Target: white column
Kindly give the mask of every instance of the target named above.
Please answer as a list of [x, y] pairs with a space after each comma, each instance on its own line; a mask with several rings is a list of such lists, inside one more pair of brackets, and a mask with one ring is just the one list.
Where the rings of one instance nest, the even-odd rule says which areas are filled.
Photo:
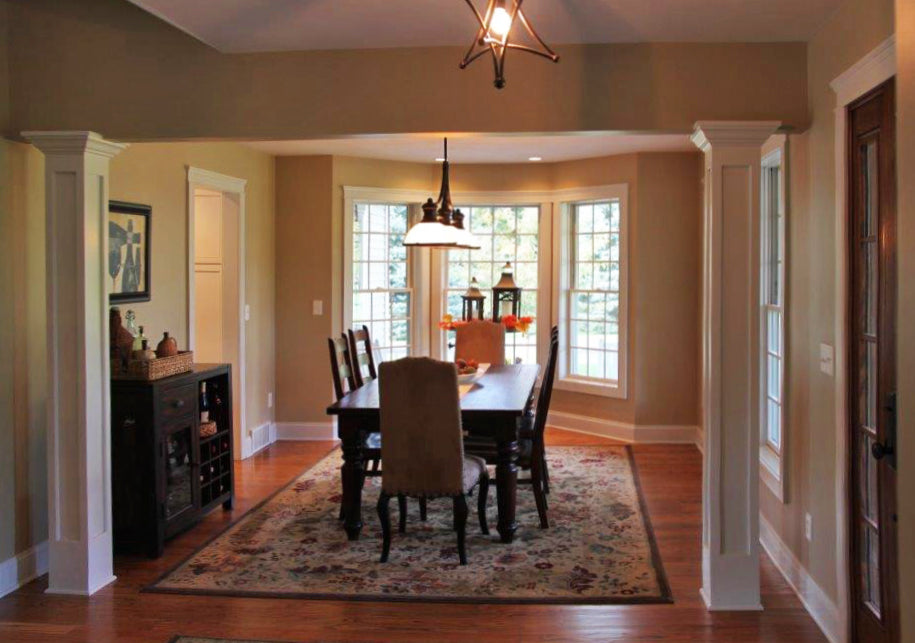
[[760, 360], [759, 356], [760, 176], [761, 145], [779, 127], [779, 122], [721, 122], [703, 121], [696, 124], [692, 140], [704, 152], [703, 307], [703, 350], [702, 397], [704, 434], [703, 513], [703, 576], [701, 593], [709, 610], [761, 610], [759, 576], [758, 460]]
[[105, 140], [97, 133], [82, 131], [60, 132], [26, 132], [22, 134], [45, 154], [46, 210], [48, 382], [49, 588], [50, 593], [90, 595], [113, 580], [110, 454], [109, 359], [108, 339], [107, 217], [109, 161], [127, 146]]

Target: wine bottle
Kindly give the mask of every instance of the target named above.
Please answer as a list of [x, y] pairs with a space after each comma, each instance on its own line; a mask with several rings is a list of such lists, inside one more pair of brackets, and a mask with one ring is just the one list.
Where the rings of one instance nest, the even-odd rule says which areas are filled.
[[209, 421], [209, 402], [206, 387], [206, 383], [205, 381], [201, 383], [199, 402], [200, 422], [203, 423]]

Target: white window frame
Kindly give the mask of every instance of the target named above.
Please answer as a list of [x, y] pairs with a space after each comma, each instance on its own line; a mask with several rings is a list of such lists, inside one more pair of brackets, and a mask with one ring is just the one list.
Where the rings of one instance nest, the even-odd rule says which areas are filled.
[[[452, 200], [456, 207], [479, 206], [539, 207], [537, 316], [536, 323], [537, 333], [536, 342], [538, 363], [544, 365], [548, 357], [549, 337], [550, 329], [555, 318], [552, 314], [552, 289], [551, 268], [553, 192], [525, 191], [492, 191], [488, 192], [454, 192]], [[446, 262], [441, 251], [432, 253], [430, 305], [430, 318], [436, 322], [441, 319], [446, 309], [445, 296], [447, 291], [446, 276]], [[447, 356], [447, 334], [436, 327], [432, 330], [430, 355], [443, 359]], [[487, 296], [485, 303], [487, 318], [491, 316], [492, 290], [483, 293]]]
[[[353, 279], [353, 262], [354, 258], [353, 239], [353, 214], [357, 204], [375, 204], [398, 205], [406, 204], [408, 208], [408, 227], [422, 218], [420, 206], [428, 197], [425, 191], [343, 186], [343, 292], [341, 318], [343, 323], [340, 332], [344, 333], [352, 327]], [[412, 287], [411, 304], [411, 354], [426, 355], [429, 344], [429, 325], [430, 321], [427, 301], [428, 281], [429, 250], [425, 248], [408, 248], [410, 283]]]
[[[760, 338], [760, 439], [759, 449], [760, 465], [760, 478], [769, 490], [782, 502], [787, 500], [786, 466], [789, 428], [787, 424], [787, 373], [788, 357], [786, 329], [788, 292], [786, 275], [789, 249], [787, 245], [787, 226], [788, 222], [787, 195], [788, 174], [787, 169], [787, 136], [783, 134], [772, 135], [762, 148], [760, 199]], [[773, 307], [781, 313], [779, 326], [780, 364], [779, 416], [780, 442], [778, 450], [768, 441], [768, 335], [769, 327], [767, 314]], [[766, 250], [769, 242], [768, 214], [770, 209], [768, 172], [773, 168], [779, 168], [778, 202], [781, 224], [777, 232], [782, 255], [778, 276], [780, 304], [773, 306], [767, 302], [767, 285], [770, 276]]]
[[[629, 228], [628, 183], [586, 188], [554, 191], [554, 210], [553, 291], [558, 295], [552, 299], [554, 320], [558, 320], [560, 331], [560, 346], [558, 366], [558, 376], [554, 386], [558, 389], [612, 398], [626, 399], [628, 395], [628, 234]], [[618, 378], [616, 382], [571, 376], [570, 371], [570, 295], [573, 264], [572, 209], [576, 203], [603, 201], [618, 200], [620, 208], [620, 277]]]

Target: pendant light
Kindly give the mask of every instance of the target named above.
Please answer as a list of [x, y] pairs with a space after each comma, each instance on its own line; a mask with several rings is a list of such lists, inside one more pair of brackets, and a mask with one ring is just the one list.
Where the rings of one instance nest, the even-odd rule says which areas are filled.
[[[473, 0], [465, 0], [477, 19], [479, 26], [476, 36], [460, 64], [460, 68], [464, 69], [471, 63], [488, 52], [492, 55], [495, 74], [494, 86], [498, 89], [505, 87], [504, 68], [505, 56], [509, 49], [530, 53], [544, 57], [554, 62], [559, 62], [559, 56], [544, 42], [533, 28], [521, 8], [523, 0], [487, 0], [486, 8], [483, 14], [478, 11]], [[537, 48], [511, 41], [510, 36], [516, 19], [520, 22]]]
[[463, 226], [463, 215], [459, 210], [455, 213], [450, 192], [450, 185], [447, 138], [444, 138], [444, 159], [442, 165], [442, 181], [438, 200], [434, 202], [430, 197], [422, 207], [423, 217], [421, 221], [410, 228], [403, 242], [403, 246], [414, 247], [477, 249], [482, 247]]

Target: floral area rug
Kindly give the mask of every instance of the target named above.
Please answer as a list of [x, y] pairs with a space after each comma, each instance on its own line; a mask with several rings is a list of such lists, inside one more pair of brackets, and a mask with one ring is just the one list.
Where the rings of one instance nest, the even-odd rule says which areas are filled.
[[340, 453], [337, 449], [296, 480], [252, 510], [149, 587], [145, 591], [190, 594], [347, 600], [407, 600], [480, 603], [571, 603], [594, 604], [661, 603], [672, 601], [639, 487], [635, 463], [627, 446], [553, 447], [548, 450], [551, 485], [549, 500], [550, 529], [540, 529], [531, 486], [517, 485], [517, 530], [513, 544], [503, 544], [498, 540], [495, 484], [491, 485], [488, 516], [490, 536], [480, 534], [473, 497], [467, 525], [468, 566], [459, 566], [450, 499], [429, 500], [428, 522], [420, 522], [418, 501], [409, 499], [407, 534], [397, 533], [397, 502], [391, 502], [393, 534], [389, 563], [380, 564], [381, 532], [375, 506], [381, 479], [368, 478], [363, 495], [363, 529], [359, 541], [348, 541], [338, 517], [340, 498]]

